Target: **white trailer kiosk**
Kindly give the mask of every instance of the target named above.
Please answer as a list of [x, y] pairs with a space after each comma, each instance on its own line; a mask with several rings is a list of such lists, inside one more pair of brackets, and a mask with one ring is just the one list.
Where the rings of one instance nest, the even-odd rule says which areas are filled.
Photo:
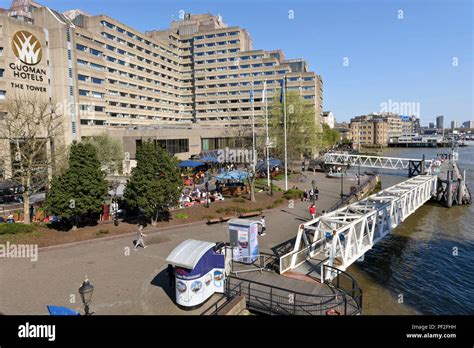
[[224, 293], [225, 269], [225, 256], [222, 250], [215, 250], [216, 243], [194, 240], [186, 240], [177, 246], [166, 259], [166, 262], [174, 266], [175, 272], [175, 286], [176, 302], [178, 306], [187, 309], [193, 309], [198, 307], [205, 303], [214, 293]]

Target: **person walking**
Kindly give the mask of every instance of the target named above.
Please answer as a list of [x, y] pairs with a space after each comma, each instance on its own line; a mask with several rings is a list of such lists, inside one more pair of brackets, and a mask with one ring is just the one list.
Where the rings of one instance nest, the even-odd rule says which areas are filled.
[[312, 188], [309, 192], [309, 200], [312, 201], [313, 201], [313, 198], [314, 192]]
[[265, 216], [262, 216], [261, 221], [262, 229], [261, 236], [265, 236], [266, 234], [266, 225]]
[[147, 248], [147, 246], [145, 245], [143, 237], [147, 237], [145, 236], [147, 235], [142, 232], [144, 226], [140, 225], [137, 235], [138, 238], [137, 239], [134, 250], [138, 250], [137, 249], [139, 245], [143, 247], [143, 248]]
[[316, 202], [319, 198], [319, 189], [320, 188], [316, 187], [314, 193]]
[[316, 215], [316, 206], [314, 204], [310, 204], [312, 205], [309, 208], [309, 212], [312, 217], [312, 219], [315, 219]]

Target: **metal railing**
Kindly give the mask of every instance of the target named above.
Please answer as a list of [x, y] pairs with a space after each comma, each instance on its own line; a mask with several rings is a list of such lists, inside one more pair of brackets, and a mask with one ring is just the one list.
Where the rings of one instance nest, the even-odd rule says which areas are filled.
[[250, 263], [251, 257], [250, 256], [234, 257], [231, 260], [231, 273], [237, 274], [239, 273], [255, 271], [275, 270], [275, 267], [278, 267], [278, 259], [276, 255], [274, 255], [263, 253], [261, 253], [255, 256], [257, 259], [253, 262]]
[[[359, 186], [356, 190], [352, 191], [347, 195], [334, 204], [334, 205], [327, 210], [329, 212], [336, 210], [342, 207], [343, 206], [348, 205], [353, 198], [358, 196], [364, 190], [371, 185], [372, 185], [372, 181], [373, 179], [367, 181], [363, 184]], [[376, 179], [375, 180], [377, 180], [377, 176], [375, 177]]]
[[[229, 299], [235, 296], [245, 296], [247, 309], [263, 314], [271, 315], [356, 315], [362, 312], [362, 292], [357, 283], [351, 276], [337, 269], [338, 275], [331, 283], [326, 283], [333, 289], [333, 294], [322, 294], [316, 295], [303, 293], [237, 277], [229, 276], [226, 283], [226, 294]], [[334, 285], [334, 281], [338, 284], [344, 287], [338, 287]]]

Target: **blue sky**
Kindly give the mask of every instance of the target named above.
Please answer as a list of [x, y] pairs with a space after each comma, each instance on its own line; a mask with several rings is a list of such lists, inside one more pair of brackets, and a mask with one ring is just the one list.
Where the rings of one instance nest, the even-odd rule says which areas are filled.
[[[419, 106], [422, 124], [426, 124], [438, 115], [445, 115], [446, 127], [452, 119], [462, 122], [474, 118], [473, 105], [473, 26], [474, 6], [472, 0], [255, 0], [175, 0], [171, 1], [149, 0], [38, 0], [42, 4], [60, 11], [79, 8], [91, 14], [106, 14], [141, 31], [166, 28], [171, 20], [179, 18], [179, 11], [221, 14], [226, 24], [241, 26], [249, 31], [256, 49], [282, 49], [288, 58], [302, 57], [308, 61], [310, 69], [321, 75], [324, 81], [324, 109], [333, 111], [338, 121], [347, 120], [354, 116], [374, 111], [381, 112], [381, 103], [418, 103], [410, 105], [416, 110]], [[0, 0], [0, 7], [9, 7], [10, 1]], [[289, 19], [289, 11], [294, 11], [294, 19]], [[399, 19], [399, 10], [403, 10], [403, 19]], [[344, 66], [344, 57], [348, 58], [348, 66]], [[452, 66], [456, 58], [458, 65]]]

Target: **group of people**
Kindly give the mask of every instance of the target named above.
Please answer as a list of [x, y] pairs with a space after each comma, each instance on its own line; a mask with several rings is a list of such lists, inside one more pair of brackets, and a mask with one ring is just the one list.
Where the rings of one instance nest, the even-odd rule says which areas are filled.
[[309, 201], [318, 200], [319, 198], [319, 190], [316, 186], [315, 190], [311, 189], [309, 191], [305, 189], [301, 198], [302, 201]]
[[7, 218], [6, 219], [0, 216], [0, 223], [5, 223], [10, 224], [15, 223], [14, 217], [13, 214], [9, 214]]
[[193, 206], [197, 204], [206, 204], [206, 199], [210, 202], [223, 201], [224, 199], [221, 193], [216, 191], [212, 193], [207, 191], [199, 190], [201, 189], [197, 188], [193, 190], [186, 190], [182, 192], [178, 201], [179, 205], [179, 208], [183, 208]]

